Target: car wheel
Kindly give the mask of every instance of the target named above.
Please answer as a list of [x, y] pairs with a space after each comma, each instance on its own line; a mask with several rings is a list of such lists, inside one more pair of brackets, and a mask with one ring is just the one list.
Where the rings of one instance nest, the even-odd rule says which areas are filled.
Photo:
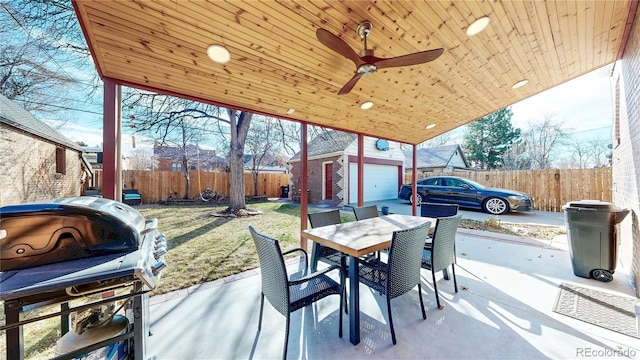
[[510, 209], [506, 201], [499, 198], [493, 197], [486, 200], [484, 204], [484, 210], [489, 213], [495, 215], [500, 215], [505, 213]]
[[[420, 206], [422, 201], [422, 197], [421, 194], [418, 193], [416, 196], [417, 202], [416, 206]], [[413, 204], [413, 196], [411, 195], [409, 199], [411, 204]]]

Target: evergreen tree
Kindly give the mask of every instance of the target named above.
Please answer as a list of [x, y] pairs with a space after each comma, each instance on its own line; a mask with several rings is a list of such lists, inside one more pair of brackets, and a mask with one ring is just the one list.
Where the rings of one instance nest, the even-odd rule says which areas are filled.
[[514, 129], [511, 123], [512, 113], [511, 109], [507, 107], [479, 119], [469, 124], [464, 139], [463, 146], [468, 160], [478, 169], [493, 169], [501, 167], [503, 163], [503, 157], [505, 153], [520, 135], [520, 129]]

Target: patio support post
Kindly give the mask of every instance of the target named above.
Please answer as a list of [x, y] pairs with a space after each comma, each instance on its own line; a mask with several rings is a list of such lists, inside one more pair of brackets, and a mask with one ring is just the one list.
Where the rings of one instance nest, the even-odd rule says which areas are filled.
[[[307, 229], [308, 203], [308, 155], [307, 132], [307, 124], [303, 122], [300, 128], [300, 136], [301, 142], [300, 146], [301, 150], [300, 169], [300, 218], [301, 224], [300, 226], [301, 232]], [[300, 247], [307, 250], [307, 239], [301, 236], [300, 241]]]
[[118, 86], [114, 79], [105, 77], [103, 81], [104, 92], [103, 97], [103, 167], [102, 196], [107, 199], [120, 200], [116, 198], [118, 194], [117, 183], [118, 172], [117, 165], [117, 152], [116, 147], [119, 147], [118, 138], [118, 131], [119, 123], [117, 114], [119, 105], [117, 96]]
[[417, 208], [416, 204], [417, 200], [417, 145], [414, 144], [412, 148], [412, 157], [413, 155], [412, 164], [412, 201], [412, 215], [417, 217]]
[[358, 162], [357, 166], [358, 170], [357, 186], [358, 190], [358, 207], [364, 206], [364, 193], [363, 195], [364, 189], [364, 134], [358, 134]]

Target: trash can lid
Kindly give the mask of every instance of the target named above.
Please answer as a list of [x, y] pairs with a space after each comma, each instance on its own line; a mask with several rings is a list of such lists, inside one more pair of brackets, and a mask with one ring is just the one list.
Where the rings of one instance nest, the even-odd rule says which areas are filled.
[[580, 200], [576, 201], [571, 201], [564, 205], [562, 209], [573, 208], [575, 209], [580, 208], [587, 208], [595, 210], [602, 210], [604, 211], [617, 212], [622, 210], [619, 207], [612, 203], [598, 200]]

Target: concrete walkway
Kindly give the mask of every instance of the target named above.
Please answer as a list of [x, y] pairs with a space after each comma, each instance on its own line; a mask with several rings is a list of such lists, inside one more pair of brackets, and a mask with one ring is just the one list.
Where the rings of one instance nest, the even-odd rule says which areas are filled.
[[[632, 298], [633, 292], [624, 267], [618, 264], [612, 283], [604, 283], [574, 276], [568, 252], [553, 244], [484, 232], [458, 233], [457, 240], [458, 265], [456, 269], [459, 293], [453, 291], [453, 282], [437, 277], [443, 310], [436, 309], [430, 272], [423, 270], [423, 296], [427, 310], [427, 320], [421, 318], [417, 288], [391, 302], [398, 344], [393, 347], [390, 336], [385, 299], [361, 284], [361, 343], [355, 346], [349, 342], [347, 316], [343, 321], [343, 338], [338, 338], [338, 297], [329, 297], [292, 314], [288, 359], [527, 359], [569, 359], [589, 357], [607, 358], [640, 358], [640, 340], [552, 312], [561, 284], [570, 283]], [[266, 303], [262, 331], [257, 333], [260, 297], [260, 277], [257, 269], [224, 279], [168, 294], [151, 297], [151, 335], [146, 352], [152, 359], [276, 359], [282, 357], [285, 323], [285, 318]]]

